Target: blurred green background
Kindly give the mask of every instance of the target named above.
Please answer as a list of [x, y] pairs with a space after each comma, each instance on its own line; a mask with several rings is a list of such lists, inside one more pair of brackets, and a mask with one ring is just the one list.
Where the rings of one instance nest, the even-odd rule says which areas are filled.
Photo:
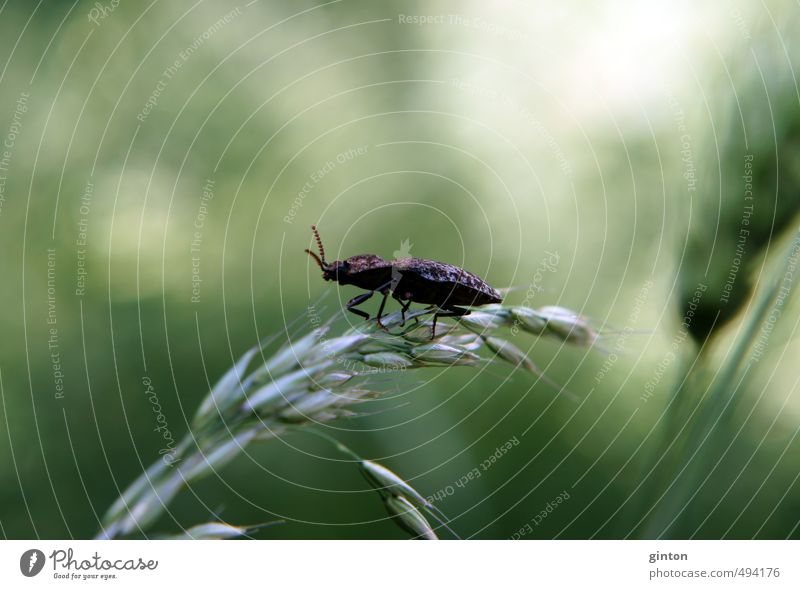
[[[511, 369], [422, 371], [384, 380], [387, 392], [414, 391], [370, 407], [370, 415], [330, 424], [324, 431], [401, 474], [426, 496], [456, 486], [439, 505], [462, 537], [509, 538], [531, 524], [527, 538], [699, 537], [800, 538], [797, 358], [798, 297], [788, 297], [760, 358], [722, 394], [706, 395], [730, 357], [759, 293], [776, 273], [796, 231], [800, 173], [800, 95], [796, 79], [800, 10], [792, 2], [586, 3], [363, 1], [304, 2], [10, 2], [0, 6], [0, 176], [2, 418], [0, 425], [0, 529], [6, 538], [87, 538], [97, 533], [99, 516], [162, 448], [145, 383], [148, 377], [176, 439], [212, 383], [257, 339], [285, 330], [328, 290], [325, 314], [330, 316], [358, 290], [324, 283], [302, 248], [311, 246], [309, 224], [318, 223], [331, 260], [369, 251], [389, 258], [409, 239], [412, 255], [463, 265], [498, 287], [519, 285], [508, 301], [568, 307], [589, 317], [605, 334], [601, 349], [585, 349], [521, 336], [515, 340], [548, 375], [577, 394], [577, 402]], [[332, 460], [331, 447], [306, 433], [256, 445], [225, 470], [182, 493], [153, 531], [167, 532], [218, 517], [235, 524], [287, 520], [258, 534], [261, 538], [403, 538], [355, 467]], [[481, 477], [460, 488], [454, 484], [513, 437], [520, 442]], [[531, 520], [564, 492], [570, 496], [536, 526]], [[536, 274], [548, 251], [559, 256], [555, 270]]]

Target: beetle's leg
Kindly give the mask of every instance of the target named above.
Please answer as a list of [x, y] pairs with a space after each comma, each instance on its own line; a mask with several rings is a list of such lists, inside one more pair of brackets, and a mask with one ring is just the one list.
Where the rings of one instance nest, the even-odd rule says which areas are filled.
[[392, 282], [390, 281], [375, 290], [380, 293], [384, 295], [383, 296], [376, 318], [378, 326], [382, 329], [386, 330], [387, 329], [381, 322], [382, 313], [383, 313]]
[[369, 320], [369, 314], [362, 310], [354, 308], [364, 302], [373, 296], [374, 292], [375, 291], [371, 291], [352, 298], [346, 305], [346, 309], [351, 312], [359, 316], [364, 318], [365, 320]]
[[[400, 327], [404, 326], [406, 319], [406, 314], [412, 302], [413, 297], [412, 293], [399, 289], [395, 289], [392, 296], [401, 304], [401, 320]], [[414, 316], [415, 323], [419, 323], [419, 318]]]
[[459, 317], [467, 315], [471, 313], [471, 309], [466, 309], [454, 306], [447, 306], [434, 313], [431, 335], [431, 339], [435, 338], [435, 332], [437, 320], [440, 317]]
[[409, 308], [412, 301], [409, 298], [409, 300], [404, 303], [406, 304], [402, 304], [401, 309], [401, 321], [400, 326], [403, 327], [405, 323], [405, 315]]
[[387, 328], [381, 323], [381, 319], [389, 291], [388, 289], [384, 289], [382, 292], [383, 295], [376, 318], [377, 323], [380, 328], [385, 329]]

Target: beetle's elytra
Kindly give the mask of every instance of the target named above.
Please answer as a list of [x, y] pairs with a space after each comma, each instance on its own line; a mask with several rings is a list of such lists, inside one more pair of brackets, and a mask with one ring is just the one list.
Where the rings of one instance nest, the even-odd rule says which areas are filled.
[[376, 318], [379, 325], [389, 292], [401, 304], [403, 321], [411, 302], [431, 305], [438, 309], [434, 312], [432, 338], [435, 334], [436, 320], [440, 317], [468, 315], [471, 311], [461, 306], [477, 306], [501, 302], [500, 293], [480, 278], [461, 268], [438, 261], [409, 257], [388, 261], [374, 254], [365, 254], [353, 256], [341, 261], [327, 262], [321, 239], [316, 227], [311, 226], [319, 251], [319, 256], [310, 250], [305, 250], [318, 264], [326, 281], [335, 281], [342, 285], [351, 285], [370, 291], [352, 298], [346, 305], [347, 310], [368, 320], [369, 314], [356, 307], [368, 299], [377, 291], [383, 296]]

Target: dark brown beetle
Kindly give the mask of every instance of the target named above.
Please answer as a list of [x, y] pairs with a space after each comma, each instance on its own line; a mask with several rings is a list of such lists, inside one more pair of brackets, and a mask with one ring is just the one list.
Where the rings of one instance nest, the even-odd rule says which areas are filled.
[[383, 296], [376, 318], [379, 325], [389, 292], [402, 306], [402, 325], [405, 321], [405, 314], [412, 302], [426, 304], [438, 308], [433, 317], [432, 338], [435, 334], [436, 321], [440, 317], [454, 317], [468, 315], [471, 311], [460, 306], [476, 306], [502, 302], [500, 293], [474, 274], [456, 266], [436, 261], [410, 257], [388, 261], [374, 254], [363, 254], [350, 257], [342, 261], [326, 262], [323, 245], [316, 226], [311, 226], [319, 251], [319, 256], [309, 250], [305, 250], [317, 263], [323, 271], [323, 278], [327, 281], [335, 281], [342, 285], [351, 285], [370, 291], [352, 298], [346, 305], [346, 309], [368, 320], [370, 315], [357, 307], [378, 292]]

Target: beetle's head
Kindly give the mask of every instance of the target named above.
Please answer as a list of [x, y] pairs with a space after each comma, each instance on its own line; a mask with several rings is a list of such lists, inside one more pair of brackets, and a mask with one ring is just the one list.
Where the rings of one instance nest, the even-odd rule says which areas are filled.
[[323, 278], [327, 281], [335, 281], [343, 284], [346, 282], [346, 278], [349, 272], [350, 266], [347, 261], [335, 261], [328, 264], [323, 270]]
[[331, 263], [326, 262], [324, 250], [320, 236], [316, 226], [312, 225], [311, 227], [315, 237], [319, 252], [319, 256], [307, 248], [305, 251], [316, 261], [323, 273], [323, 278], [327, 281], [334, 281], [341, 282], [347, 274], [349, 270], [349, 265], [347, 261], [335, 261]]

